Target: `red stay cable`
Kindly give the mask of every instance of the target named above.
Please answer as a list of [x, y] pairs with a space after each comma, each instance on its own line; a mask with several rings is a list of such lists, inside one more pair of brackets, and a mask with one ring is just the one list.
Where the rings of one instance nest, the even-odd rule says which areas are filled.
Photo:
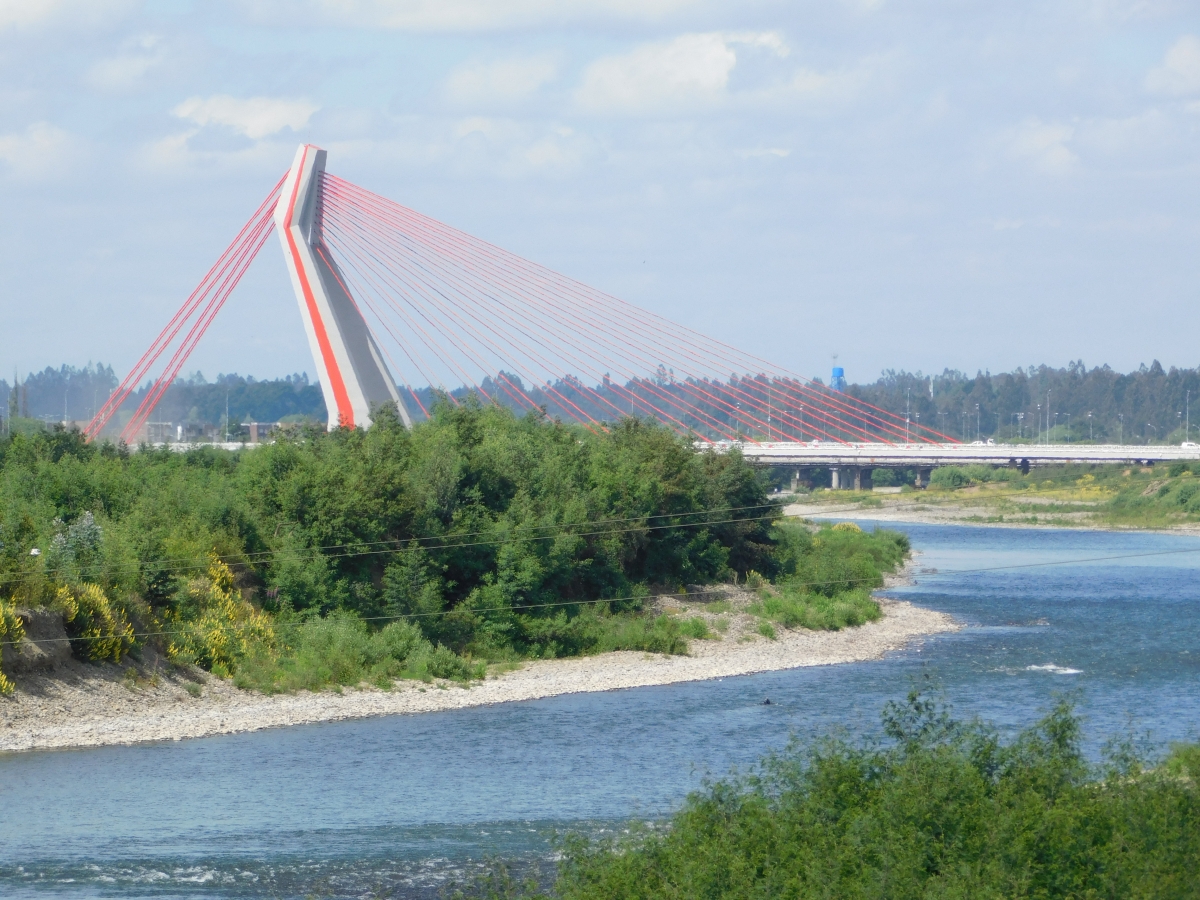
[[[499, 316], [491, 306], [483, 307], [473, 295], [488, 291], [487, 298], [491, 303], [507, 308], [507, 304], [504, 304], [501, 296], [494, 292], [496, 284], [495, 279], [483, 283], [483, 290], [470, 282], [480, 280], [478, 275], [474, 272], [470, 259], [459, 256], [448, 257], [440, 253], [435, 246], [432, 250], [432, 259], [429, 259], [430, 249], [424, 250], [421, 259], [425, 261], [423, 268], [427, 271], [432, 268], [437, 276], [451, 285], [476, 307], [496, 316], [511, 328], [511, 324], [503, 316]], [[698, 414], [702, 417], [708, 417], [706, 413], [692, 405], [682, 405], [671, 393], [657, 391], [652, 382], [646, 382], [641, 386], [649, 388], [651, 392], [677, 406], [687, 414], [694, 415]], [[393, 229], [385, 231], [377, 225], [371, 227], [377, 232], [382, 232], [382, 239], [388, 241], [389, 245], [411, 255], [414, 248], [402, 245], [397, 246], [396, 233]], [[624, 413], [601, 395], [581, 383], [579, 386], [590, 394], [594, 399], [598, 399], [611, 408], [623, 415]], [[686, 431], [691, 431], [690, 427], [651, 404], [650, 408], [659, 415], [677, 422]], [[574, 346], [574, 333], [558, 331], [558, 336], [566, 338], [570, 344]], [[459, 269], [453, 270], [447, 267], [446, 263], [447, 259], [458, 265]], [[380, 218], [372, 215], [370, 209], [360, 211], [373, 219]], [[578, 358], [567, 352], [565, 356], [579, 362]], [[451, 271], [460, 271], [462, 277], [454, 275]], [[541, 344], [543, 343], [531, 334], [530, 338]], [[638, 405], [646, 405], [648, 401], [642, 400]], [[389, 224], [386, 218], [382, 224]], [[549, 326], [551, 331], [555, 330], [553, 326]], [[411, 239], [413, 235], [404, 235]], [[514, 297], [520, 297], [518, 292]], [[693, 389], [687, 386], [688, 391]], [[634, 397], [638, 395], [628, 394]], [[419, 242], [424, 246], [424, 242]]]
[[[368, 223], [375, 218], [370, 215], [370, 211], [353, 209], [349, 211], [349, 215], [353, 220], [362, 224], [362, 227], [367, 227], [371, 229], [372, 233], [376, 234], [378, 240], [383, 240], [391, 247], [398, 251], [406, 253], [412, 257], [412, 248], [403, 245], [397, 246], [395, 238], [394, 230], [386, 229], [380, 229], [377, 224], [372, 225], [361, 222], [361, 217], [355, 217], [356, 212], [362, 216], [368, 217]], [[435, 274], [443, 281], [456, 288], [459, 292], [463, 292], [463, 282], [459, 280], [453, 275], [449, 274], [444, 265], [440, 265], [434, 264], [433, 267], [436, 272], [430, 272], [427, 267], [432, 261], [422, 257], [424, 260], [422, 267], [428, 274]], [[622, 411], [615, 407], [597, 392], [589, 388], [581, 383], [577, 383], [576, 388], [587, 392], [595, 398], [597, 398], [618, 412], [618, 414], [623, 414]], [[490, 306], [482, 306], [479, 311], [485, 311], [492, 314], [504, 322], [507, 320], [498, 314], [496, 310]], [[526, 346], [526, 352], [536, 358], [540, 359], [541, 364], [549, 368], [554, 368], [549, 364], [537, 353], [530, 350]], [[451, 296], [434, 287], [429, 289], [434, 290], [446, 300], [451, 301]], [[333, 215], [347, 216], [346, 206], [342, 205]], [[329, 206], [326, 206], [325, 216], [331, 215]], [[493, 348], [493, 352], [496, 352], [500, 359], [503, 359], [503, 355]], [[666, 415], [660, 410], [654, 408], [656, 413], [662, 415]], [[495, 296], [490, 296], [490, 300], [495, 301], [499, 301]], [[557, 396], [562, 397], [561, 393], [556, 391]], [[680, 426], [684, 427], [686, 431], [686, 426], [679, 422]], [[646, 400], [641, 402], [646, 405]], [[441, 260], [445, 257], [437, 257]], [[511, 329], [512, 323], [508, 323]], [[549, 386], [553, 391], [553, 385]], [[667, 416], [667, 418], [673, 418], [673, 416]], [[539, 340], [535, 342], [541, 343]], [[680, 420], [673, 420], [678, 422]]]
[[[815, 393], [812, 388], [802, 387], [808, 380], [797, 377], [797, 388], [809, 394], [810, 409], [818, 405], [838, 410], [865, 424], [881, 427], [899, 437], [901, 433], [899, 418], [893, 414], [861, 401], [855, 401], [874, 410], [878, 414], [865, 416], [860, 412], [844, 397], [832, 397]], [[595, 300], [607, 301], [605, 305], [624, 313], [627, 318], [632, 314], [644, 324], [651, 324], [656, 320], [669, 331], [673, 331], [688, 343], [693, 343], [696, 338], [741, 355], [740, 351], [658, 316], [606, 295], [587, 289], [588, 294]], [[392, 212], [420, 222], [426, 228], [455, 236], [454, 231], [432, 219], [422, 216], [337, 178], [336, 181], [350, 190], [388, 207]], [[578, 291], [578, 287], [585, 287], [541, 267], [537, 267], [546, 281], [556, 281], [568, 289]], [[466, 237], [477, 246], [497, 248], [457, 231], [458, 238]], [[872, 437], [868, 432], [849, 423], [840, 423], [867, 437]], [[536, 266], [503, 251], [497, 251], [506, 256], [520, 261], [532, 269]], [[721, 352], [719, 356], [732, 360], [727, 352]], [[756, 357], [746, 354], [747, 358], [762, 362]], [[921, 431], [935, 432], [922, 426]], [[737, 367], [743, 367], [744, 363], [739, 362]]]

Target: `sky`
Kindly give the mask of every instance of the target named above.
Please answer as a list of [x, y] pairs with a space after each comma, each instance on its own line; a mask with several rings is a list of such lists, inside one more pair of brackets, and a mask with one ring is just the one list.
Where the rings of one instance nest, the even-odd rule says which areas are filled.
[[[5, 221], [0, 249], [0, 373], [103, 360], [122, 374], [132, 365], [289, 165], [300, 142], [328, 149], [328, 171], [544, 265], [802, 373], [826, 376], [835, 356], [851, 381], [873, 381], [884, 369], [996, 371], [1037, 364], [1197, 366], [1200, 352], [1200, 4], [1165, 0], [1012, 0], [1002, 4], [923, 0], [504, 0], [0, 0], [0, 187]], [[269, 377], [314, 369], [277, 242], [265, 248], [186, 368]]]

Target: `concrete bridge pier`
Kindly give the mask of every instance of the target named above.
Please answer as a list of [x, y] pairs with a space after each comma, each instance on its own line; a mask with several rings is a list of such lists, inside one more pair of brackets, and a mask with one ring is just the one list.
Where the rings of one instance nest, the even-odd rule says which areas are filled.
[[924, 488], [928, 486], [932, 471], [931, 468], [918, 467], [915, 471], [915, 479], [914, 486], [919, 489]]
[[841, 489], [840, 478], [840, 472], [838, 467], [830, 467], [831, 479], [831, 490], [837, 490]]

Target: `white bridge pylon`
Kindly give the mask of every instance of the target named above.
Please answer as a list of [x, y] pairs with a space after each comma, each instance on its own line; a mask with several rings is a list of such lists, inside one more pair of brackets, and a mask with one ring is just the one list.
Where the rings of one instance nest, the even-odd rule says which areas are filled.
[[388, 369], [364, 319], [330, 253], [324, 249], [319, 212], [320, 175], [325, 171], [326, 151], [309, 144], [300, 147], [282, 187], [274, 217], [328, 411], [328, 428], [370, 426], [372, 408], [392, 402], [407, 427], [412, 424]]

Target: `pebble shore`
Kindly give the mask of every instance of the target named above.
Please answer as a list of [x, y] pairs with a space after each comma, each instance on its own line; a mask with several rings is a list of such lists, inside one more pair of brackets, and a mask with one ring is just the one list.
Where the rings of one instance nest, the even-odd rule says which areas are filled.
[[707, 680], [808, 666], [830, 665], [876, 659], [924, 637], [961, 628], [950, 616], [901, 601], [880, 600], [884, 615], [879, 621], [833, 633], [780, 629], [775, 641], [735, 628], [718, 640], [692, 640], [689, 656], [667, 656], [635, 652], [617, 652], [588, 657], [528, 662], [515, 671], [499, 672], [469, 686], [399, 681], [390, 691], [370, 687], [270, 696], [241, 690], [215, 677], [158, 677], [148, 680], [130, 679], [128, 670], [71, 664], [52, 675], [27, 679], [12, 697], [0, 700], [0, 751], [43, 750], [183, 739], [383, 715], [412, 714], [538, 699], [568, 694]]

